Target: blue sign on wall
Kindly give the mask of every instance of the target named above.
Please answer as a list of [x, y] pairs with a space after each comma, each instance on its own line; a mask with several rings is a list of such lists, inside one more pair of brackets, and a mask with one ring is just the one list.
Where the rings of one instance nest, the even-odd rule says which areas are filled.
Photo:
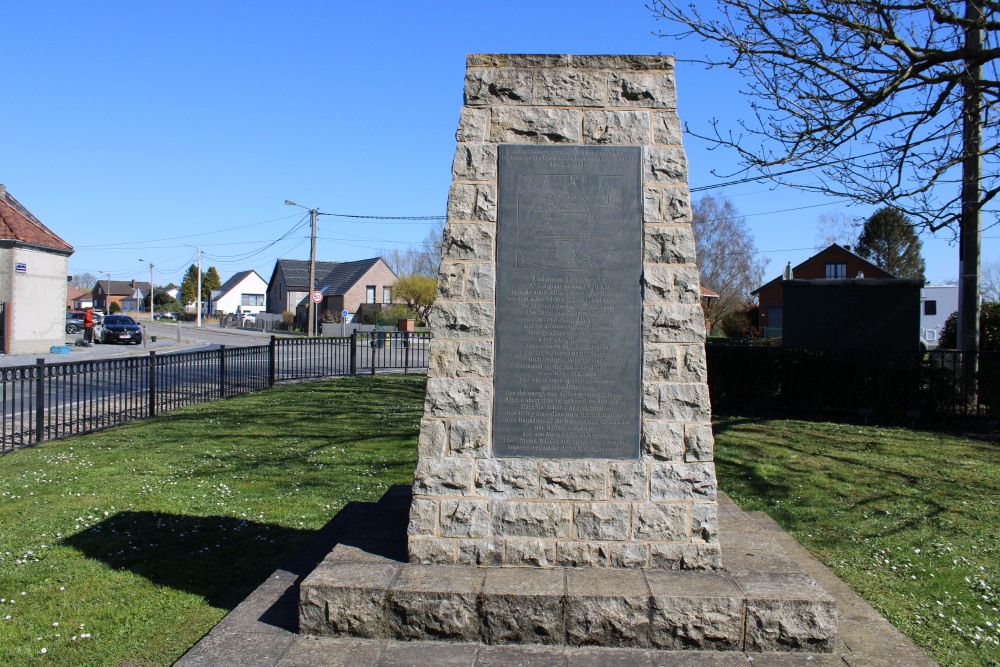
[[27, 267], [26, 263], [16, 263], [15, 267], [15, 271], [18, 273], [26, 273], [27, 271]]

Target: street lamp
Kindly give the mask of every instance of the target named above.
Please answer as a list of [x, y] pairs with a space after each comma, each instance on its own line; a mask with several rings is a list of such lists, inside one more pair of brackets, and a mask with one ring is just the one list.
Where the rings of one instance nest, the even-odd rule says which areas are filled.
[[311, 216], [311, 243], [310, 250], [308, 304], [308, 336], [315, 336], [315, 303], [312, 298], [313, 293], [315, 289], [315, 264], [316, 242], [316, 224], [318, 209], [306, 207], [286, 199], [284, 203], [286, 205], [299, 207], [309, 211]]
[[[155, 290], [153, 286], [153, 280], [154, 262], [148, 262], [150, 271], [150, 322], [154, 322], [155, 310]], [[140, 262], [147, 261], [140, 258]]]

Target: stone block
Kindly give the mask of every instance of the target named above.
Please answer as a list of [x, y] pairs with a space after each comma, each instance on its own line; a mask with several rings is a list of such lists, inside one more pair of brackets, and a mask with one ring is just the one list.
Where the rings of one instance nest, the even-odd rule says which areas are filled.
[[535, 570], [520, 568], [497, 568], [487, 572], [480, 600], [480, 611], [482, 619], [482, 639], [488, 644], [563, 644], [565, 640], [565, 620], [563, 608], [566, 593], [565, 574], [560, 570]]
[[456, 541], [450, 538], [430, 537], [417, 537], [411, 536], [408, 540], [407, 547], [408, 561], [412, 563], [427, 564], [454, 564], [456, 560]]
[[493, 532], [494, 536], [537, 538], [569, 538], [571, 531], [571, 503], [551, 501], [505, 500], [497, 500], [494, 505], [494, 515]]
[[668, 226], [645, 225], [644, 230], [644, 261], [647, 265], [659, 263], [678, 264], [694, 263], [696, 254], [693, 234], [689, 225]]
[[583, 116], [583, 139], [586, 144], [601, 145], [644, 145], [649, 143], [650, 131], [650, 118], [648, 112], [624, 111], [584, 111]]
[[433, 566], [411, 565], [404, 568], [387, 593], [387, 605], [391, 637], [406, 640], [440, 640], [478, 642], [480, 627], [476, 603], [486, 574], [477, 568], [457, 566]]
[[490, 380], [464, 378], [456, 379], [428, 378], [425, 399], [425, 414], [438, 417], [489, 417], [491, 385]]
[[413, 492], [415, 496], [424, 495], [439, 495], [462, 496], [470, 495], [472, 491], [472, 482], [473, 460], [465, 458], [445, 458], [439, 459], [423, 458], [418, 461], [414, 474]]
[[536, 104], [547, 106], [603, 106], [607, 100], [607, 73], [591, 70], [555, 69], [539, 69], [535, 77], [534, 100]]
[[659, 187], [647, 186], [644, 186], [643, 215], [643, 223], [660, 222], [664, 221], [663, 204], [663, 190]]
[[718, 542], [718, 513], [716, 503], [694, 503], [691, 508], [691, 525], [692, 537], [707, 542]]
[[674, 461], [681, 461], [684, 453], [684, 425], [679, 423], [647, 420], [643, 420], [643, 431], [642, 452], [644, 457], [649, 457], [657, 460]]
[[652, 622], [651, 627], [651, 639], [655, 647], [668, 650], [692, 649], [696, 650], [737, 651], [742, 649], [743, 617], [743, 602], [740, 590], [728, 574], [712, 572], [684, 572], [650, 571], [645, 574], [651, 593]]
[[572, 109], [548, 108], [533, 107], [529, 108], [509, 107], [493, 107], [491, 111], [491, 140], [500, 143], [520, 143], [549, 144], [580, 143], [580, 112]]
[[573, 646], [595, 646], [644, 648], [650, 646], [650, 605], [649, 590], [641, 572], [616, 569], [599, 569], [581, 568], [567, 570], [567, 600], [566, 609], [567, 643]]
[[465, 297], [470, 300], [492, 300], [495, 296], [495, 272], [493, 263], [477, 263], [468, 265], [467, 281], [465, 292]]
[[556, 562], [559, 567], [583, 567], [604, 568], [608, 566], [610, 550], [608, 544], [597, 542], [558, 541], [556, 545]]
[[[652, 185], [648, 184], [644, 186], [644, 222], [649, 223], [663, 222], [677, 224], [691, 224], [691, 213], [690, 196], [686, 184], [677, 184], [673, 185], [656, 183]], [[693, 255], [690, 261], [694, 262]]]
[[664, 108], [676, 108], [676, 93], [673, 70], [661, 72], [612, 72], [609, 84], [609, 100], [611, 105], [625, 107]]
[[613, 540], [622, 541], [629, 538], [630, 520], [630, 508], [628, 503], [622, 503], [601, 502], [599, 503], [574, 503], [574, 530], [576, 538], [582, 540]]
[[505, 565], [513, 567], [551, 568], [556, 565], [555, 541], [547, 540], [518, 540], [504, 540], [505, 556]]
[[647, 302], [664, 302], [678, 304], [700, 304], [700, 294], [697, 267], [690, 265], [682, 265], [678, 266], [658, 264], [652, 264], [644, 268], [643, 275], [643, 299]]
[[438, 518], [438, 504], [436, 500], [427, 498], [414, 498], [411, 503], [407, 533], [409, 535], [422, 536], [433, 536], [437, 535]]
[[634, 503], [632, 509], [633, 516], [632, 525], [632, 536], [636, 541], [653, 542], [673, 542], [688, 539], [688, 507], [686, 503]]
[[440, 511], [439, 524], [441, 536], [448, 537], [485, 538], [489, 533], [491, 514], [489, 500], [471, 499], [442, 499], [440, 503]]
[[557, 460], [553, 461], [541, 461], [541, 497], [584, 499], [607, 499], [607, 475], [606, 464], [601, 461], [567, 460]]
[[455, 377], [483, 377], [492, 378], [493, 343], [489, 341], [462, 341], [457, 346], [455, 357]]
[[650, 466], [650, 495], [653, 500], [675, 501], [680, 500], [694, 500], [700, 502], [716, 501], [717, 488], [714, 464], [710, 462], [680, 463], [675, 464], [654, 462]]
[[668, 72], [672, 72], [674, 68], [674, 57], [661, 55], [572, 55], [571, 60], [572, 66], [576, 68], [583, 68], [648, 71], [648, 70]]
[[658, 111], [652, 113], [653, 143], [660, 145], [665, 145], [678, 146], [682, 144], [682, 129], [679, 117], [675, 111]]
[[437, 378], [455, 377], [454, 367], [454, 363], [457, 352], [457, 341], [431, 340], [428, 361], [428, 377]]
[[[492, 261], [496, 229], [494, 224], [486, 223], [453, 223], [449, 222], [444, 229], [442, 240], [442, 255], [444, 260], [487, 260]], [[477, 186], [466, 186], [473, 189]]]
[[530, 104], [532, 89], [532, 71], [528, 69], [518, 69], [468, 68], [466, 75], [464, 97], [466, 106], [507, 105]]
[[300, 630], [305, 634], [325, 635], [338, 634], [370, 638], [387, 636], [387, 625], [384, 611], [387, 592], [399, 575], [402, 565], [396, 564], [361, 563], [355, 564], [344, 563], [340, 564], [325, 564], [315, 569], [300, 585]]
[[707, 385], [699, 383], [673, 383], [667, 384], [643, 382], [643, 412], [651, 418], [661, 420], [703, 422], [710, 419], [710, 405]]
[[677, 345], [671, 344], [660, 344], [648, 343], [644, 346], [643, 365], [643, 380], [649, 383], [675, 383], [680, 381], [680, 370], [679, 349]]
[[721, 550], [718, 543], [691, 542], [693, 543], [662, 543], [650, 545], [650, 565], [651, 569], [676, 570], [716, 570], [722, 568]]
[[659, 303], [643, 305], [643, 337], [646, 342], [659, 343], [694, 343], [703, 344], [706, 334], [703, 311], [699, 305], [693, 304], [671, 305]]
[[496, 144], [473, 142], [475, 143], [459, 143], [453, 161], [452, 171], [454, 180], [480, 181], [495, 181], [497, 177], [497, 148]]
[[616, 500], [640, 500], [648, 498], [648, 477], [646, 465], [643, 461], [635, 461], [621, 462], [613, 461], [608, 464], [608, 473], [610, 498]]
[[436, 419], [422, 419], [420, 425], [420, 433], [418, 439], [418, 456], [421, 458], [440, 458], [445, 457], [448, 451], [447, 432], [444, 421]]
[[455, 419], [450, 422], [450, 445], [452, 456], [468, 456], [479, 458], [489, 456], [489, 433], [490, 425], [488, 420], [480, 419]]
[[747, 651], [783, 651], [828, 652], [832, 650], [837, 631], [836, 600], [808, 575], [759, 573], [759, 574], [738, 575], [734, 578], [746, 598], [746, 633], [745, 646]]
[[574, 57], [570, 55], [552, 54], [466, 54], [466, 68], [518, 68], [522, 69], [540, 67], [570, 67]]
[[645, 569], [649, 567], [649, 549], [647, 545], [638, 543], [625, 542], [623, 543], [612, 543], [610, 546], [610, 566], [616, 568], [635, 569]]
[[477, 495], [496, 496], [503, 496], [515, 498], [540, 498], [539, 481], [539, 464], [535, 459], [483, 459], [476, 462], [475, 475], [475, 486]]
[[690, 423], [685, 425], [684, 429], [685, 461], [712, 461], [714, 456], [714, 439], [711, 423]]
[[[495, 222], [497, 210], [497, 195], [496, 186], [489, 184], [453, 183], [449, 193], [447, 208], [448, 220], [487, 221]], [[442, 251], [443, 257], [458, 258], [446, 253], [450, 249], [446, 247]], [[448, 242], [448, 231], [446, 226], [445, 235], [445, 241]]]
[[479, 108], [463, 107], [460, 112], [460, 116], [458, 128], [456, 134], [456, 141], [461, 142], [484, 141], [486, 137], [487, 129], [489, 118], [488, 111], [484, 108]]
[[454, 262], [442, 262], [438, 273], [437, 298], [458, 301], [463, 300], [465, 293], [466, 276], [467, 268], [465, 264]]
[[451, 338], [492, 338], [494, 330], [494, 307], [493, 303], [477, 302], [462, 302], [438, 300], [433, 304], [430, 322], [432, 336], [446, 339]]
[[683, 149], [675, 146], [646, 146], [644, 152], [644, 182], [652, 183], [676, 184], [685, 182], [687, 177], [687, 160]]
[[707, 364], [704, 345], [688, 344], [680, 347], [680, 363], [678, 380], [682, 383], [699, 384], [707, 383]]
[[457, 564], [481, 567], [491, 567], [503, 565], [503, 546], [500, 541], [489, 539], [463, 539], [458, 541], [457, 548]]

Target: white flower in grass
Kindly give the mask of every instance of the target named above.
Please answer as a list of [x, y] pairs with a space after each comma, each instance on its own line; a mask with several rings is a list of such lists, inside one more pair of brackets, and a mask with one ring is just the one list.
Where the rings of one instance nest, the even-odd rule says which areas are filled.
[[43, 655], [47, 653], [47, 649], [43, 647], [43, 648], [40, 649], [39, 653]]

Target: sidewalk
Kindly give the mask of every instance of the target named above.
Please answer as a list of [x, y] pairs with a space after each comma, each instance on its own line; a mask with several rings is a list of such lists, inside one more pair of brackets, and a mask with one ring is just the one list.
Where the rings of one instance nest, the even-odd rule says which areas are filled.
[[[580, 667], [613, 665], [651, 667], [891, 667], [932, 667], [936, 664], [763, 513], [744, 513], [726, 495], [719, 493], [720, 535], [724, 555], [740, 534], [753, 533], [753, 542], [767, 551], [780, 549], [836, 598], [839, 611], [839, 637], [833, 654], [805, 653], [761, 653], [584, 648], [530, 645], [502, 646], [462, 643], [378, 640], [298, 635], [298, 585], [333, 548], [359, 529], [405, 523], [410, 500], [407, 487], [392, 487], [377, 504], [351, 503], [319, 532], [317, 538], [276, 572], [175, 664], [179, 667], [251, 666], [270, 667], [341, 667], [425, 665], [453, 665], [457, 667], [541, 666]], [[405, 558], [405, 544], [382, 543], [378, 554], [372, 553], [367, 558]]]

